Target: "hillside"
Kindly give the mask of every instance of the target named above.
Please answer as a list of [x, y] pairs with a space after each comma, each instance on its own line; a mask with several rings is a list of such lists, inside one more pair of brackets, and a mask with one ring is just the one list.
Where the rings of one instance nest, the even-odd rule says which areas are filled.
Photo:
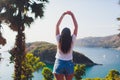
[[[36, 56], [40, 57], [40, 60], [46, 63], [53, 64], [54, 64], [56, 52], [56, 45], [50, 43], [44, 42], [34, 42], [32, 43], [27, 43], [27, 52], [31, 52], [32, 53]], [[73, 62], [76, 64], [85, 64], [89, 66], [94, 65], [96, 65], [96, 63], [95, 63], [87, 57], [81, 53], [75, 52], [74, 50], [73, 57]]]
[[99, 37], [87, 37], [82, 39], [78, 39], [76, 42], [76, 46], [80, 46], [89, 47], [98, 47], [111, 48], [115, 48], [120, 50], [120, 37], [119, 37], [116, 35], [111, 35], [113, 36]]

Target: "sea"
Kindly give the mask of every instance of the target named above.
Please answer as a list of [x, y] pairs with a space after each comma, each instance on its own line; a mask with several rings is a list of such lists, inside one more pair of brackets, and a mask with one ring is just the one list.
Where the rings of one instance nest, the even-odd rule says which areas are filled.
[[[86, 72], [85, 72], [86, 74], [82, 77], [85, 78], [93, 78], [98, 77], [103, 78], [107, 75], [109, 71], [113, 69], [119, 71], [120, 73], [120, 51], [113, 49], [109, 48], [108, 50], [108, 48], [104, 48], [92, 47], [93, 48], [87, 47], [75, 47], [74, 50], [83, 54], [89, 58], [94, 62], [99, 64], [103, 64], [101, 65], [97, 65], [89, 67], [86, 68]], [[1, 58], [0, 65], [0, 80], [13, 80], [13, 76], [12, 78], [14, 70], [14, 65], [13, 63], [9, 63], [10, 61], [9, 59], [10, 55], [7, 50], [8, 49], [2, 49], [1, 47], [0, 51], [2, 59]], [[33, 74], [34, 76], [32, 80], [42, 80], [43, 78], [42, 74], [41, 73], [42, 70], [40, 68], [40, 70], [36, 72]], [[51, 70], [52, 72], [53, 66], [54, 65], [47, 65], [47, 68], [48, 66]]]

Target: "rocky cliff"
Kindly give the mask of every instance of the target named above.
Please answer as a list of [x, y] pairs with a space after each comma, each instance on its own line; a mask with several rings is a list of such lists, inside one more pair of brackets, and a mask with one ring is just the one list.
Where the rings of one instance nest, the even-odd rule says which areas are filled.
[[98, 47], [111, 48], [115, 48], [119, 50], [120, 50], [120, 37], [117, 36], [119, 35], [110, 35], [112, 36], [100, 37], [87, 37], [82, 39], [78, 39], [76, 43], [76, 46], [80, 46], [89, 47]]

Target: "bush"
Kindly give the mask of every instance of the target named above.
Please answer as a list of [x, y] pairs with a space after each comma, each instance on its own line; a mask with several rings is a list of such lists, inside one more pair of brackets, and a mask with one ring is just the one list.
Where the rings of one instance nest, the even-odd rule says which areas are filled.
[[85, 74], [85, 65], [83, 65], [77, 64], [74, 68], [74, 76], [76, 80], [81, 80], [83, 75]]
[[48, 67], [44, 67], [42, 71], [42, 76], [43, 74], [44, 78], [43, 80], [53, 80], [53, 76], [52, 72]]

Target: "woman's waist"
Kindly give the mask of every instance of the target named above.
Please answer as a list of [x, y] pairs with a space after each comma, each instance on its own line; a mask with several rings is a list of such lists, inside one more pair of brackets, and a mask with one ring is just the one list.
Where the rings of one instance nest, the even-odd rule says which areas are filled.
[[68, 61], [73, 59], [73, 56], [71, 55], [64, 55], [56, 54], [56, 59], [65, 60], [63, 61]]
[[57, 58], [56, 57], [56, 61], [59, 62], [73, 62], [73, 60], [72, 59], [68, 60], [65, 60]]

